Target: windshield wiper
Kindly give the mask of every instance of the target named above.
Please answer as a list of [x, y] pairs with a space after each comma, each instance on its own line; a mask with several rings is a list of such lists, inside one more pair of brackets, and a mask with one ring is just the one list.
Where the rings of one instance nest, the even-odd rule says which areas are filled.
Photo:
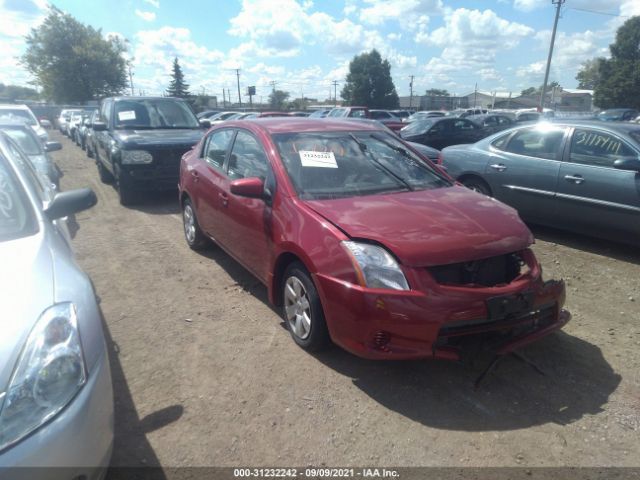
[[376, 165], [386, 173], [391, 176], [410, 191], [415, 190], [408, 183], [399, 176], [383, 165], [369, 150], [366, 144], [357, 139], [351, 132], [349, 135], [352, 139], [359, 147], [362, 153], [369, 157]]

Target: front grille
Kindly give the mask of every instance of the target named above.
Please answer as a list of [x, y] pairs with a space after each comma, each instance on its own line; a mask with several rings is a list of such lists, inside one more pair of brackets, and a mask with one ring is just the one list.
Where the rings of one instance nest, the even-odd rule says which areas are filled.
[[550, 325], [555, 321], [556, 315], [556, 305], [552, 304], [539, 308], [532, 312], [527, 312], [522, 315], [494, 321], [485, 320], [473, 321], [465, 321], [448, 324], [439, 330], [439, 338], [449, 338], [476, 335], [489, 332], [507, 332], [512, 336], [519, 336], [525, 334], [530, 331], [538, 330]]
[[439, 284], [452, 285], [475, 285], [479, 286], [490, 287], [508, 284], [521, 274], [522, 268], [525, 264], [520, 252], [513, 253], [492, 257], [485, 259], [439, 266], [428, 267], [428, 271]]
[[165, 148], [160, 147], [149, 149], [149, 152], [153, 155], [154, 164], [159, 166], [174, 167], [178, 169], [180, 164], [181, 158], [191, 147], [189, 144], [184, 146], [178, 147], [173, 146]]

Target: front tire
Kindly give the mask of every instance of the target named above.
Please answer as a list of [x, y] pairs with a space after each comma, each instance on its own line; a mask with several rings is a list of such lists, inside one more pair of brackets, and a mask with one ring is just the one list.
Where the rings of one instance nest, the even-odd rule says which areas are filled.
[[185, 239], [189, 247], [194, 250], [200, 250], [208, 246], [208, 240], [200, 228], [195, 214], [195, 210], [189, 198], [185, 198], [182, 209], [183, 217], [183, 224], [185, 236]]
[[96, 161], [97, 168], [99, 176], [100, 179], [102, 183], [109, 184], [113, 182], [114, 178], [112, 174], [108, 171], [99, 158], [97, 158]]
[[127, 179], [122, 173], [119, 169], [116, 169], [117, 174], [115, 177], [116, 181], [116, 185], [118, 192], [119, 197], [119, 201], [122, 206], [129, 206], [133, 204], [137, 201], [137, 195], [132, 186]]
[[281, 287], [282, 297], [282, 315], [294, 341], [301, 347], [308, 351], [319, 351], [327, 347], [331, 343], [320, 299], [316, 288], [306, 268], [300, 262], [294, 262], [288, 266], [284, 274]]

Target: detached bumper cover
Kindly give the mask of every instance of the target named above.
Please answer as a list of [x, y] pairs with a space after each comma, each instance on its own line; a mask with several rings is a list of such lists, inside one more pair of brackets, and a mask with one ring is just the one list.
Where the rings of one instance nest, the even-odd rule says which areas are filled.
[[[328, 327], [333, 341], [348, 351], [358, 356], [371, 359], [438, 359], [459, 360], [467, 340], [486, 339], [496, 353], [507, 353], [539, 339], [563, 327], [572, 318], [568, 311], [562, 309], [565, 299], [565, 286], [563, 281], [532, 281], [524, 285], [489, 288], [440, 288], [436, 291], [398, 291], [364, 288], [332, 277], [313, 275], [323, 303]], [[526, 310], [510, 312], [503, 318], [490, 318], [487, 300], [500, 295], [520, 295], [525, 292], [531, 297]]]

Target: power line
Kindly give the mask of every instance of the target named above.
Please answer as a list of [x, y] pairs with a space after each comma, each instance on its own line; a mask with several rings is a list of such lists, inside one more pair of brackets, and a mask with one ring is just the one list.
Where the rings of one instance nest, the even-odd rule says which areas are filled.
[[593, 10], [574, 7], [567, 7], [568, 9], [573, 10], [592, 13], [602, 15], [608, 16], [619, 17], [630, 18], [630, 16], [628, 15], [622, 15], [613, 13], [598, 11]]

